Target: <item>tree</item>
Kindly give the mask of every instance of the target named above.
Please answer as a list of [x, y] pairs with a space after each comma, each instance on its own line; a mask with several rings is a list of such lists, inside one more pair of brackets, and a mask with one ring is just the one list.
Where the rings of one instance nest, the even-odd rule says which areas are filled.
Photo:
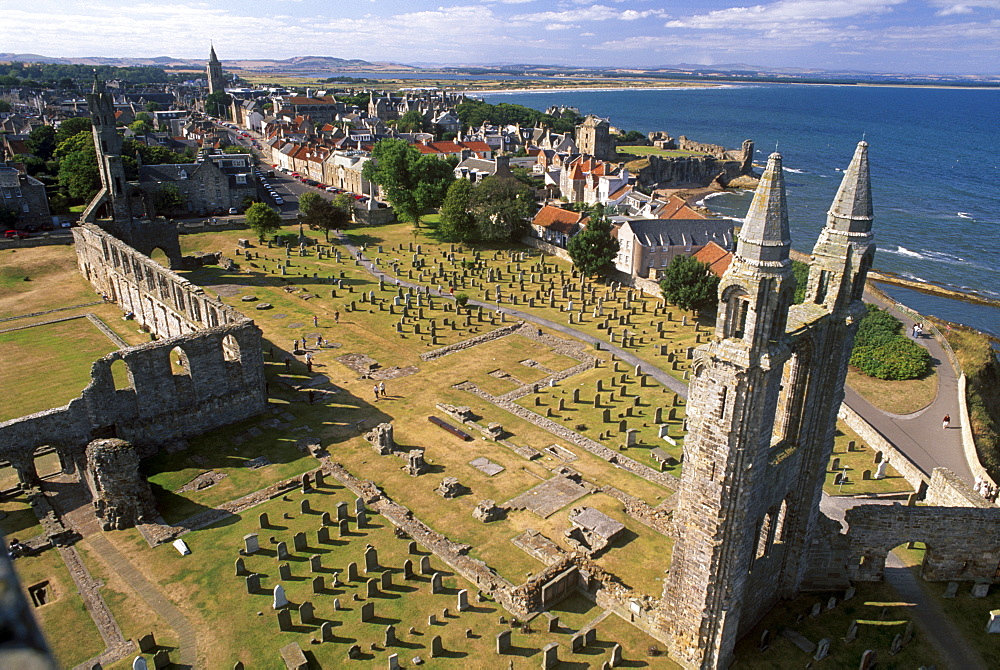
[[931, 362], [930, 354], [925, 348], [907, 338], [903, 333], [903, 324], [888, 312], [868, 303], [866, 313], [859, 325], [849, 363], [868, 376], [888, 380], [901, 380], [918, 378], [927, 373]]
[[92, 125], [92, 121], [87, 117], [75, 117], [61, 121], [56, 131], [55, 140], [56, 146], [84, 131], [90, 132]]
[[151, 194], [155, 211], [159, 214], [174, 214], [182, 209], [186, 201], [176, 186], [172, 184], [165, 184]]
[[493, 177], [488, 177], [474, 188], [471, 206], [481, 239], [488, 241], [513, 241], [518, 239], [526, 232], [535, 204], [529, 189], [516, 180]]
[[[311, 230], [323, 230], [328, 243], [330, 231], [338, 231], [346, 226], [350, 222], [353, 205], [353, 198], [345, 194], [341, 194], [332, 201], [318, 196], [316, 200], [310, 203], [307, 208], [304, 219]], [[302, 209], [300, 197], [300, 210]]]
[[49, 125], [41, 125], [32, 129], [26, 143], [31, 153], [43, 160], [47, 160], [51, 159], [56, 147], [56, 132], [54, 127]]
[[161, 108], [158, 102], [150, 101], [145, 104], [145, 110], [151, 113], [156, 111], [160, 111]]
[[59, 160], [58, 181], [62, 189], [72, 198], [88, 201], [94, 197], [102, 186], [92, 139], [88, 133], [80, 133], [76, 136], [62, 143], [56, 148], [56, 156]]
[[427, 209], [440, 206], [446, 194], [448, 187], [455, 177], [451, 167], [447, 163], [429, 155], [424, 156], [414, 147], [399, 139], [384, 139], [375, 144], [372, 153], [372, 159], [365, 163], [362, 173], [363, 178], [381, 186], [388, 200], [401, 220], [412, 222], [419, 228], [420, 217]]
[[298, 200], [299, 211], [306, 217], [308, 217], [310, 212], [314, 206], [325, 199], [317, 193], [312, 191], [310, 191], [301, 195]]
[[137, 135], [144, 135], [152, 131], [153, 127], [147, 122], [144, 120], [138, 119], [128, 126], [131, 131]]
[[[7, 113], [12, 111], [12, 107], [9, 102], [4, 100], [0, 100], [0, 113]], [[14, 84], [9, 84], [2, 80], [4, 79], [0, 77], [0, 85], [12, 85]]]
[[396, 127], [401, 132], [421, 132], [426, 130], [428, 125], [423, 114], [419, 111], [414, 109], [406, 112], [397, 122]]
[[575, 267], [586, 276], [607, 276], [614, 268], [614, 260], [619, 248], [619, 242], [611, 236], [611, 225], [607, 218], [602, 215], [595, 215], [589, 221], [584, 230], [569, 240], [567, 249]]
[[221, 91], [217, 91], [206, 96], [204, 106], [206, 113], [214, 117], [227, 118], [227, 110], [231, 102], [231, 97], [227, 94]]
[[19, 218], [19, 213], [15, 210], [0, 205], [0, 229], [7, 230], [13, 228]]
[[245, 214], [247, 226], [258, 236], [259, 243], [262, 243], [267, 235], [279, 231], [281, 224], [281, 218], [277, 211], [264, 203], [257, 202], [248, 208]]
[[470, 210], [474, 188], [470, 181], [463, 179], [457, 179], [449, 187], [446, 197], [440, 209], [440, 223], [437, 229], [438, 236], [441, 240], [449, 242], [469, 243], [475, 241], [479, 235], [475, 216]]
[[675, 257], [667, 268], [660, 283], [661, 290], [666, 300], [685, 310], [702, 309], [709, 307], [717, 302], [718, 287], [720, 279], [710, 271], [709, 265], [689, 256], [680, 255]]
[[793, 298], [793, 304], [800, 304], [804, 302], [805, 298], [805, 294], [808, 282], [809, 268], [809, 264], [799, 261], [792, 260], [792, 266], [793, 274], [796, 280], [796, 289]]

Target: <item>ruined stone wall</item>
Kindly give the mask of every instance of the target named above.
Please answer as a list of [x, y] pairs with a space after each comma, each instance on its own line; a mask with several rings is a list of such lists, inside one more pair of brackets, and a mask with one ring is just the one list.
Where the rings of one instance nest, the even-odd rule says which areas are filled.
[[138, 323], [160, 338], [172, 337], [222, 325], [249, 322], [240, 312], [208, 296], [205, 291], [96, 226], [87, 224], [73, 229], [80, 271], [94, 286], [97, 291], [118, 304], [123, 311], [133, 313]]
[[[93, 439], [116, 437], [132, 442], [144, 457], [153, 453], [158, 446], [248, 418], [263, 411], [267, 407], [260, 330], [251, 320], [239, 322], [174, 337], [110, 353], [93, 363], [90, 383], [78, 398], [63, 406], [0, 423], [0, 459], [10, 460], [24, 483], [31, 485], [38, 482], [32, 455], [39, 446], [49, 445], [56, 449], [66, 471], [83, 470], [85, 446]], [[124, 363], [129, 383], [127, 388], [116, 388], [111, 368], [118, 360]], [[183, 360], [183, 368], [172, 368], [171, 356]]]
[[1000, 508], [985, 499], [963, 480], [950, 470], [946, 468], [935, 468], [932, 473], [930, 484], [926, 492], [925, 503], [930, 506], [988, 508], [996, 510], [1000, 515]]
[[639, 170], [637, 176], [640, 187], [647, 188], [695, 184], [707, 185], [719, 176], [724, 183], [742, 174], [742, 162], [707, 156], [675, 157], [664, 157], [649, 155], [649, 165]]
[[884, 574], [886, 554], [898, 545], [910, 542], [923, 542], [927, 547], [922, 572], [923, 578], [930, 581], [977, 580], [995, 583], [1000, 581], [1000, 510], [966, 507], [862, 505], [847, 510], [849, 553], [847, 568], [847, 578], [858, 581], [881, 581]]

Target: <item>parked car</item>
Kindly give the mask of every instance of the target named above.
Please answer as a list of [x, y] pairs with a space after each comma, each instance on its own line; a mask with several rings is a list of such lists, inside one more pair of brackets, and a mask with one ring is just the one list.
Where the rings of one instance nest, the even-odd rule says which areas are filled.
[[328, 192], [333, 193], [338, 193], [339, 191], [338, 189], [332, 186], [328, 186], [324, 189]]
[[70, 228], [74, 225], [69, 221], [63, 221], [60, 223], [60, 227], [66, 229]]
[[276, 204], [280, 205], [284, 204], [284, 200], [280, 196], [276, 196], [275, 195], [274, 200]]
[[24, 239], [30, 237], [29, 233], [19, 230], [15, 230], [11, 230], [7, 230], [4, 234], [5, 239]]
[[239, 212], [238, 208], [234, 207], [230, 207], [228, 211], [229, 214], [232, 215], [238, 214]]

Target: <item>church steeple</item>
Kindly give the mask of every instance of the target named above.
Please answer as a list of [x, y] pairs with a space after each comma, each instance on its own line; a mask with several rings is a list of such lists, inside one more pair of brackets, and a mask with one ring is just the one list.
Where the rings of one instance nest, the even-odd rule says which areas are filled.
[[222, 65], [217, 56], [213, 44], [210, 48], [210, 55], [206, 71], [209, 94], [220, 92], [224, 93], [225, 89], [225, 79], [222, 68]]
[[776, 152], [770, 155], [767, 166], [756, 191], [744, 224], [740, 232], [736, 255], [753, 265], [766, 266], [787, 265], [789, 261], [790, 238], [781, 155]]
[[858, 144], [850, 165], [845, 171], [843, 179], [828, 214], [828, 226], [847, 232], [863, 233], [870, 230], [873, 214], [868, 158], [868, 143], [862, 140]]

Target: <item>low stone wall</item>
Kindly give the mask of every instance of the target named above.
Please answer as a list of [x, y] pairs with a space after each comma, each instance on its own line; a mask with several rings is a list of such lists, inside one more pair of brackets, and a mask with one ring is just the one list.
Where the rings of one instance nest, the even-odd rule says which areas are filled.
[[520, 239], [521, 243], [539, 250], [546, 254], [554, 256], [566, 261], [573, 262], [567, 250], [548, 243], [538, 238], [530, 236], [525, 236]]
[[845, 403], [842, 403], [838, 412], [838, 418], [843, 421], [871, 447], [882, 453], [896, 471], [900, 473], [914, 489], [919, 492], [923, 491], [930, 482], [930, 478], [922, 471], [899, 450], [887, 440], [872, 426], [862, 417]]
[[996, 505], [985, 499], [953, 472], [946, 468], [935, 468], [932, 473], [930, 484], [924, 501], [926, 505], [946, 507], [966, 507], [998, 509]]
[[420, 358], [425, 361], [431, 361], [446, 355], [473, 347], [483, 343], [502, 338], [516, 331], [524, 322], [518, 322], [513, 324], [500, 327], [491, 331], [478, 336], [449, 345], [421, 354]]

